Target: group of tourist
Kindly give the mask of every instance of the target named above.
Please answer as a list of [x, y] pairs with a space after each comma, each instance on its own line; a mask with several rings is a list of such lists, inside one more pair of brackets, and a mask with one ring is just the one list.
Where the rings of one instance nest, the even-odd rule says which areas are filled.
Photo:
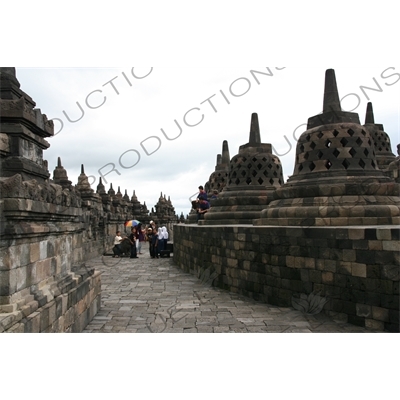
[[162, 251], [166, 250], [169, 237], [167, 229], [165, 226], [157, 228], [156, 224], [151, 220], [149, 226], [144, 226], [141, 224], [131, 228], [131, 234], [126, 237], [122, 237], [120, 231], [117, 231], [115, 238], [114, 237], [113, 257], [118, 258], [130, 251], [130, 258], [140, 258], [137, 256], [142, 254], [143, 243], [148, 242], [149, 244], [149, 251], [151, 258], [159, 258]]

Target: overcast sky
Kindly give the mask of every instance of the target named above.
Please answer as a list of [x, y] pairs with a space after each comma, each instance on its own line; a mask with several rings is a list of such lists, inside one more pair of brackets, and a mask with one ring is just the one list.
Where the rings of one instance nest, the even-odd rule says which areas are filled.
[[[32, 97], [44, 114], [55, 121], [55, 136], [49, 139], [50, 147], [44, 154], [52, 174], [60, 156], [71, 181], [76, 185], [82, 163], [95, 190], [101, 175], [108, 191], [110, 184], [131, 196], [134, 189], [140, 202], [145, 202], [150, 210], [157, 202], [161, 192], [171, 199], [177, 213], [187, 215], [190, 210], [189, 197], [196, 193], [199, 185], [204, 185], [215, 168], [217, 155], [222, 149], [222, 142], [228, 139], [231, 158], [238, 153], [239, 146], [248, 142], [251, 114], [255, 111], [259, 116], [262, 142], [273, 144], [274, 151], [282, 161], [285, 179], [293, 173], [296, 140], [306, 129], [304, 125], [308, 118], [321, 112], [323, 95], [325, 70], [332, 67], [253, 67], [248, 68], [144, 67], [85, 68], [17, 68], [17, 77], [23, 90]], [[367, 101], [373, 101], [376, 122], [384, 124], [385, 130], [391, 138], [393, 151], [399, 140], [400, 122], [399, 108], [400, 67], [335, 68], [343, 110], [357, 112], [364, 124]]]

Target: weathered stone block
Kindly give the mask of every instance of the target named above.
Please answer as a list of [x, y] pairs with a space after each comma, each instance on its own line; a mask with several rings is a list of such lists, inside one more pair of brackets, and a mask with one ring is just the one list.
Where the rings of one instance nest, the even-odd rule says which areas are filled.
[[40, 244], [41, 243], [38, 242], [30, 244], [30, 262], [33, 263], [39, 260], [40, 260]]
[[384, 240], [382, 243], [383, 249], [384, 251], [399, 252], [400, 252], [400, 241], [392, 241], [394, 240], [386, 241]]
[[365, 327], [368, 328], [375, 330], [379, 330], [383, 331], [385, 326], [384, 327], [384, 322], [373, 320], [375, 319], [365, 319]]
[[350, 240], [361, 240], [365, 238], [365, 229], [362, 228], [358, 229], [354, 228], [350, 228], [348, 232], [348, 236]]
[[372, 307], [364, 304], [357, 304], [356, 307], [357, 312], [357, 316], [362, 317], [371, 318], [372, 316]]
[[390, 241], [392, 236], [391, 234], [391, 230], [389, 229], [384, 229], [378, 228], [376, 233], [377, 239], [378, 240], [382, 240]]
[[355, 262], [356, 260], [356, 251], [352, 249], [350, 250], [344, 249], [342, 255], [343, 253], [342, 260], [342, 261], [347, 262]]
[[316, 271], [310, 270], [309, 273], [310, 281], [314, 283], [320, 284], [322, 281], [322, 272], [320, 271]]
[[378, 307], [372, 307], [372, 318], [375, 320], [386, 322], [389, 322], [389, 310], [387, 309], [382, 308]]
[[367, 268], [365, 264], [362, 264], [352, 263], [352, 276], [355, 276], [365, 278], [367, 277]]
[[383, 248], [382, 241], [374, 240], [369, 240], [368, 242], [368, 246], [369, 250], [374, 251], [382, 251]]
[[331, 285], [334, 284], [334, 274], [331, 272], [322, 272], [322, 283], [325, 284]]

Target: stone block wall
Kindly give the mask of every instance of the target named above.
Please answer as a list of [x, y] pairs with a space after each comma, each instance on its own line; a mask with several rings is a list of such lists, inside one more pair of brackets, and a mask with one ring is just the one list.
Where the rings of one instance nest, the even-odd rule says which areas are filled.
[[[123, 221], [117, 220], [110, 222], [100, 217], [92, 205], [90, 209], [81, 204], [81, 199], [72, 191], [64, 190], [58, 185], [47, 183], [40, 184], [35, 181], [23, 181], [20, 175], [0, 180], [0, 223], [0, 331], [39, 332], [77, 331], [84, 329], [100, 307], [101, 278], [99, 274], [92, 271], [90, 277], [84, 267], [79, 273], [79, 267], [87, 260], [101, 255], [112, 248], [113, 238], [117, 229], [123, 227]], [[102, 204], [98, 207], [102, 212]]]
[[66, 280], [61, 284], [58, 285], [56, 291], [58, 292], [54, 298], [42, 306], [39, 301], [34, 300], [24, 305], [16, 311], [1, 315], [0, 313], [0, 332], [17, 333], [77, 333], [82, 332], [95, 315], [100, 308], [101, 302], [101, 277], [100, 273], [93, 270], [89, 270], [83, 269], [75, 271], [74, 277]]
[[399, 316], [400, 244], [398, 227], [314, 227], [228, 226], [175, 225], [174, 230], [174, 260], [179, 267], [186, 271], [201, 277], [208, 276], [215, 277], [214, 285], [271, 304], [281, 306], [291, 306], [293, 296], [318, 292], [329, 300], [324, 309], [327, 314], [340, 315], [350, 323], [384, 331], [399, 332]]

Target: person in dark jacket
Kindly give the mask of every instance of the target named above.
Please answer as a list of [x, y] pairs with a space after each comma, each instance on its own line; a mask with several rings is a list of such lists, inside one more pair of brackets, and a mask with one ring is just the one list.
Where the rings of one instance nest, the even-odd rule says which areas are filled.
[[134, 227], [131, 228], [131, 233], [129, 237], [129, 238], [131, 245], [131, 253], [130, 258], [138, 258], [137, 253], [136, 239], [137, 235], [136, 228]]
[[152, 232], [150, 246], [150, 252], [151, 258], [159, 258], [158, 253], [158, 234], [156, 229], [153, 229]]

